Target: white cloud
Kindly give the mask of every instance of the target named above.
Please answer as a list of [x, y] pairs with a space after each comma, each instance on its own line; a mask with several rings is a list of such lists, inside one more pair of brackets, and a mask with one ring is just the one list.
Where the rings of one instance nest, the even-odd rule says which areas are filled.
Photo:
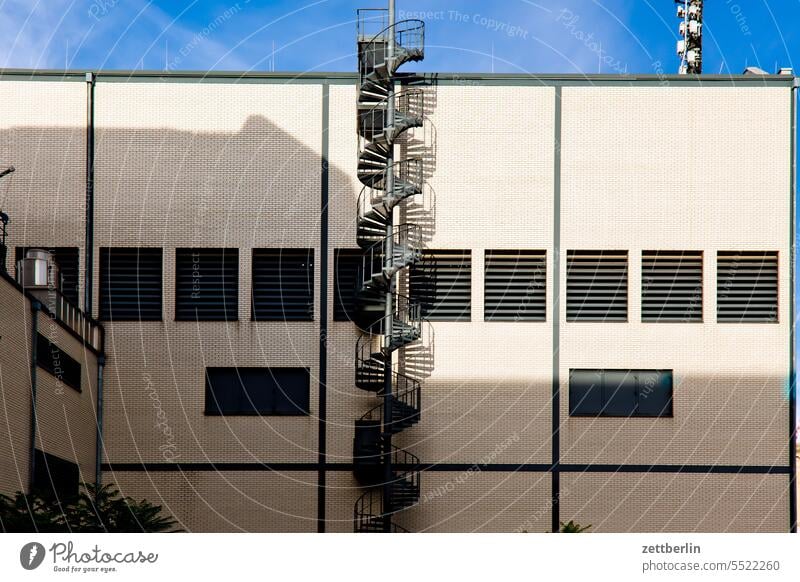
[[0, 68], [64, 68], [65, 64], [75, 66], [76, 53], [80, 63], [90, 62], [93, 68], [133, 68], [139, 62], [147, 68], [163, 68], [166, 63], [168, 46], [171, 56], [183, 52], [184, 68], [246, 68], [246, 63], [228, 50], [224, 42], [215, 38], [224, 32], [225, 27], [234, 27], [236, 18], [246, 18], [239, 10], [218, 13], [195, 30], [184, 25], [185, 19], [179, 16], [174, 19], [151, 2], [140, 0], [121, 2], [117, 0], [41, 0], [34, 2], [23, 0], [0, 0]]

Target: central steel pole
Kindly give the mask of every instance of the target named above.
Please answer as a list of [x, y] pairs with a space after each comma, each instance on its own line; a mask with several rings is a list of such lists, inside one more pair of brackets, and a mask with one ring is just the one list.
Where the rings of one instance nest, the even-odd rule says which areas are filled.
[[[392, 469], [391, 462], [391, 435], [388, 425], [392, 419], [392, 353], [390, 348], [392, 340], [394, 305], [393, 307], [394, 276], [388, 282], [385, 300], [385, 315], [384, 344], [385, 352], [383, 426], [384, 483], [383, 488], [383, 528], [386, 533], [391, 531], [391, 517], [389, 513], [391, 494]], [[389, 0], [386, 54], [387, 70], [390, 75], [395, 51], [395, 0]], [[387, 269], [391, 269], [394, 255], [393, 234], [393, 210], [388, 213], [384, 255], [384, 264]], [[387, 162], [384, 197], [393, 196], [394, 184], [394, 145], [390, 139], [387, 148]], [[384, 122], [386, 128], [393, 128], [394, 121], [395, 99], [394, 79], [390, 76], [386, 115]]]

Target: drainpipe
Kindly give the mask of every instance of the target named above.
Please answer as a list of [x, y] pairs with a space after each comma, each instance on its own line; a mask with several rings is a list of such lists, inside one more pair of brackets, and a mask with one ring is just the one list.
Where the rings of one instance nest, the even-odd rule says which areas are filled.
[[96, 447], [95, 470], [95, 484], [98, 489], [102, 486], [102, 454], [104, 450], [103, 431], [103, 390], [105, 359], [105, 355], [101, 354], [97, 356], [97, 383], [96, 414], [97, 425], [96, 432]]
[[37, 397], [38, 326], [38, 320], [39, 312], [42, 308], [41, 302], [32, 299], [30, 307], [32, 319], [31, 328], [31, 359], [30, 363], [31, 403], [31, 411], [30, 416], [31, 420], [30, 431], [29, 466], [28, 493], [33, 491], [35, 471], [35, 453], [37, 429], [38, 422], [36, 405]]
[[88, 71], [85, 78], [87, 91], [86, 153], [86, 166], [85, 233], [85, 244], [84, 255], [85, 259], [84, 298], [83, 310], [87, 315], [92, 316], [93, 259], [94, 178], [94, 152], [95, 148], [94, 121], [94, 99], [95, 77], [94, 73]]

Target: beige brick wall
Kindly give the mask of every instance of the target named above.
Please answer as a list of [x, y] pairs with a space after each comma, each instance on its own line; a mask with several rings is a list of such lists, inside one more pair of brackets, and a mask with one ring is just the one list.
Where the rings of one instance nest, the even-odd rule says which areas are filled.
[[712, 475], [621, 473], [563, 473], [561, 477], [562, 487], [561, 520], [565, 522], [571, 519], [584, 526], [591, 525], [590, 532], [787, 532], [789, 525], [788, 476], [781, 475], [716, 474]]
[[[36, 448], [79, 465], [81, 479], [94, 483], [95, 471], [96, 418], [95, 414], [97, 363], [95, 354], [84, 347], [81, 342], [43, 312], [38, 313], [38, 331], [81, 365], [81, 392], [59, 382], [56, 377], [39, 367], [36, 371], [37, 389], [37, 422]], [[0, 425], [0, 492], [8, 494], [18, 490], [27, 490], [29, 477], [30, 417], [30, 354], [32, 322], [29, 300], [8, 282], [0, 277], [0, 319], [3, 323], [0, 354], [0, 383], [2, 402]]]
[[57, 380], [57, 378], [40, 368], [37, 372], [37, 412], [39, 427], [37, 437], [38, 447], [43, 451], [77, 463], [84, 481], [94, 483], [96, 454], [95, 450], [96, 436], [97, 363], [95, 354], [84, 347], [80, 341], [50, 319], [48, 315], [39, 313], [39, 331], [58, 346], [62, 351], [81, 364], [81, 391], [79, 392]]
[[[414, 532], [527, 532], [540, 533], [550, 531], [551, 516], [550, 473], [520, 472], [485, 472], [473, 467], [455, 471], [427, 471], [422, 473], [420, 505], [394, 515], [393, 522]], [[356, 501], [364, 492], [350, 474], [340, 471], [327, 473], [327, 501], [326, 530], [332, 532], [353, 532], [353, 509]]]
[[[789, 91], [779, 87], [564, 87], [562, 128], [561, 249], [627, 249], [631, 253], [628, 324], [560, 323], [562, 463], [786, 465], [789, 328]], [[95, 271], [97, 280], [100, 246], [147, 246], [164, 248], [163, 321], [107, 325], [106, 417], [107, 459], [113, 462], [313, 462], [317, 461], [319, 305], [313, 322], [250, 322], [250, 260], [253, 247], [314, 247], [316, 300], [322, 259], [329, 263], [328, 314], [333, 312], [333, 249], [355, 247], [355, 203], [362, 186], [356, 177], [355, 87], [331, 84], [329, 138], [330, 254], [320, 257], [319, 232], [322, 87], [318, 84], [100, 82], [95, 91], [97, 121]], [[429, 123], [411, 137], [430, 147], [427, 248], [472, 250], [472, 321], [434, 323], [433, 372], [424, 382], [422, 421], [394, 439], [429, 463], [549, 463], [551, 425], [555, 88], [463, 84], [429, 89]], [[0, 82], [0, 96], [11, 113], [0, 120], [0, 161], [10, 154], [17, 168], [5, 208], [12, 216], [10, 244], [80, 245], [83, 236], [85, 85], [78, 83]], [[596, 524], [599, 531], [650, 530], [786, 530], [785, 476], [647, 475], [594, 475], [565, 475], [562, 519]], [[162, 503], [191, 531], [315, 531], [316, 472], [248, 472], [125, 472], [106, 475], [128, 494]], [[423, 504], [398, 516], [399, 524], [421, 531], [546, 531], [550, 523], [550, 477], [543, 473], [460, 473], [436, 471], [423, 475]], [[569, 419], [567, 373], [577, 367], [672, 368], [676, 372], [674, 419]], [[309, 417], [204, 417], [204, 367], [231, 366], [309, 366], [312, 374]], [[239, 247], [239, 321], [231, 324], [174, 322], [175, 247]], [[773, 325], [716, 325], [716, 251], [740, 249], [780, 251], [780, 323]], [[704, 324], [640, 324], [640, 253], [642, 249], [704, 250]], [[483, 258], [485, 249], [546, 249], [548, 322], [483, 322]], [[353, 354], [358, 333], [352, 323], [328, 323], [328, 461], [351, 462], [353, 421], [379, 401], [353, 386]], [[348, 472], [328, 472], [327, 507], [331, 531], [351, 531], [353, 503], [362, 492]], [[48, 420], [58, 427], [42, 438], [55, 450], [73, 441], [85, 471], [89, 430], [59, 441], [56, 435], [75, 428], [57, 421], [66, 409], [88, 426], [83, 403], [46, 402]], [[582, 505], [599, 487], [617, 497], [632, 492], [652, 497], [666, 483], [676, 483], [651, 509], [642, 499], [618, 509], [601, 499]], [[697, 514], [716, 489], [728, 491], [725, 506], [698, 526]], [[19, 382], [27, 367], [3, 359], [2, 379]], [[562, 306], [567, 269], [561, 257]], [[1, 304], [8, 314], [17, 309], [12, 298]], [[757, 490], [758, 504], [745, 496]]]
[[[426, 225], [431, 227], [426, 243], [429, 249], [472, 249], [472, 322], [435, 322], [431, 377], [424, 378], [422, 422], [396, 437], [396, 441], [428, 462], [475, 462], [489, 455], [492, 462], [541, 463], [550, 461], [551, 323], [483, 323], [483, 255], [485, 249], [550, 249], [552, 245], [553, 187], [554, 88], [521, 87], [440, 86], [426, 90], [428, 118], [425, 128], [415, 130], [408, 139], [427, 148], [432, 160], [426, 167], [430, 189], [426, 194]], [[330, 163], [351, 169], [331, 183], [331, 247], [354, 248], [356, 204], [361, 185], [356, 176], [355, 88], [331, 86]], [[344, 399], [329, 397], [329, 446], [332, 454], [348, 459], [352, 453], [352, 421], [379, 401], [354, 387], [352, 356], [357, 337], [352, 324], [333, 322], [330, 329], [329, 372], [333, 390], [344, 392]], [[548, 306], [551, 302], [551, 267], [548, 263]], [[498, 103], [503, 103], [503, 115], [498, 115]], [[329, 286], [332, 310], [333, 285]]]
[[[164, 248], [163, 321], [107, 324], [108, 375], [106, 407], [108, 456], [115, 462], [203, 461], [316, 461], [319, 308], [313, 322], [250, 322], [251, 249], [255, 247], [296, 247], [316, 249], [315, 297], [319, 279], [319, 236], [321, 125], [321, 86], [315, 85], [100, 83], [96, 87], [97, 157], [96, 246], [152, 246]], [[311, 417], [204, 417], [204, 367], [231, 366], [303, 366], [311, 368]], [[239, 322], [174, 322], [175, 247], [239, 247]]]
[[[622, 463], [787, 465], [790, 279], [789, 275], [790, 215], [790, 92], [784, 88], [568, 87], [563, 90], [562, 155], [562, 249], [616, 249], [629, 251], [629, 323], [568, 323], [561, 312], [562, 461], [582, 463]], [[568, 417], [568, 384], [569, 368], [674, 368], [674, 419], [597, 419]], [[779, 324], [716, 324], [716, 254], [718, 250], [779, 250]], [[641, 250], [704, 250], [703, 324], [640, 323]], [[566, 288], [566, 259], [562, 257], [562, 290]]]
[[550, 475], [546, 473], [518, 472], [514, 473], [472, 472], [427, 472], [423, 474], [421, 503], [396, 517], [397, 522], [414, 532], [522, 532], [543, 533], [549, 531], [551, 518]]
[[222, 471], [162, 472], [155, 471], [147, 473], [129, 472], [106, 473], [105, 480], [115, 482], [123, 495], [162, 505], [164, 514], [172, 516], [178, 523], [177, 528], [192, 532], [275, 532], [280, 533], [316, 531], [316, 504], [317, 472]]
[[[0, 101], [3, 105], [3, 113], [0, 119], [0, 167], [14, 165], [15, 173], [3, 179], [0, 189], [0, 208], [10, 216], [8, 243], [8, 269], [13, 276], [14, 246], [62, 246], [83, 248], [85, 232], [86, 98], [86, 83], [77, 81], [13, 80], [3, 79], [0, 83]], [[83, 257], [81, 249], [80, 269], [83, 274]]]
[[0, 435], [0, 493], [7, 494], [27, 489], [29, 476], [30, 418], [30, 350], [31, 314], [28, 300], [7, 281], [0, 277], [0, 319], [2, 326], [0, 337]]

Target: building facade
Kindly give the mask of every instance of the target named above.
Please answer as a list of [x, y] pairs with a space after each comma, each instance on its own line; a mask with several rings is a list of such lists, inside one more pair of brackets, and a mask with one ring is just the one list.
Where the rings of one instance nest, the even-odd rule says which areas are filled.
[[[420, 459], [419, 502], [392, 517], [401, 528], [425, 532], [548, 531], [571, 519], [596, 531], [788, 531], [796, 527], [794, 432], [793, 295], [795, 77], [788, 76], [690, 77], [472, 75], [430, 74], [403, 81], [425, 93], [424, 125], [409, 130], [397, 150], [422, 160], [425, 190], [400, 208], [398, 222], [422, 225], [421, 257], [399, 277], [399, 290], [421, 304], [422, 336], [395, 357], [395, 366], [422, 384], [421, 414], [394, 442]], [[31, 355], [30, 299], [13, 286], [15, 259], [28, 248], [62, 249], [61, 272], [76, 273], [68, 294], [103, 327], [101, 479], [131, 496], [160, 504], [188, 531], [352, 532], [355, 504], [365, 491], [354, 475], [354, 422], [378, 401], [354, 383], [355, 349], [362, 332], [350, 319], [363, 249], [357, 244], [358, 204], [357, 76], [349, 74], [99, 73], [7, 71], [0, 73], [0, 159], [17, 169], [1, 181], [2, 209], [9, 217], [0, 365], [3, 388], [3, 493], [28, 489]], [[38, 374], [57, 414], [47, 414], [61, 438], [37, 441], [36, 449], [78, 466], [81, 480], [95, 480], [97, 353], [69, 333], [61, 348], [82, 364], [83, 391], [57, 394], [46, 369]], [[86, 399], [81, 412], [62, 399]]]

